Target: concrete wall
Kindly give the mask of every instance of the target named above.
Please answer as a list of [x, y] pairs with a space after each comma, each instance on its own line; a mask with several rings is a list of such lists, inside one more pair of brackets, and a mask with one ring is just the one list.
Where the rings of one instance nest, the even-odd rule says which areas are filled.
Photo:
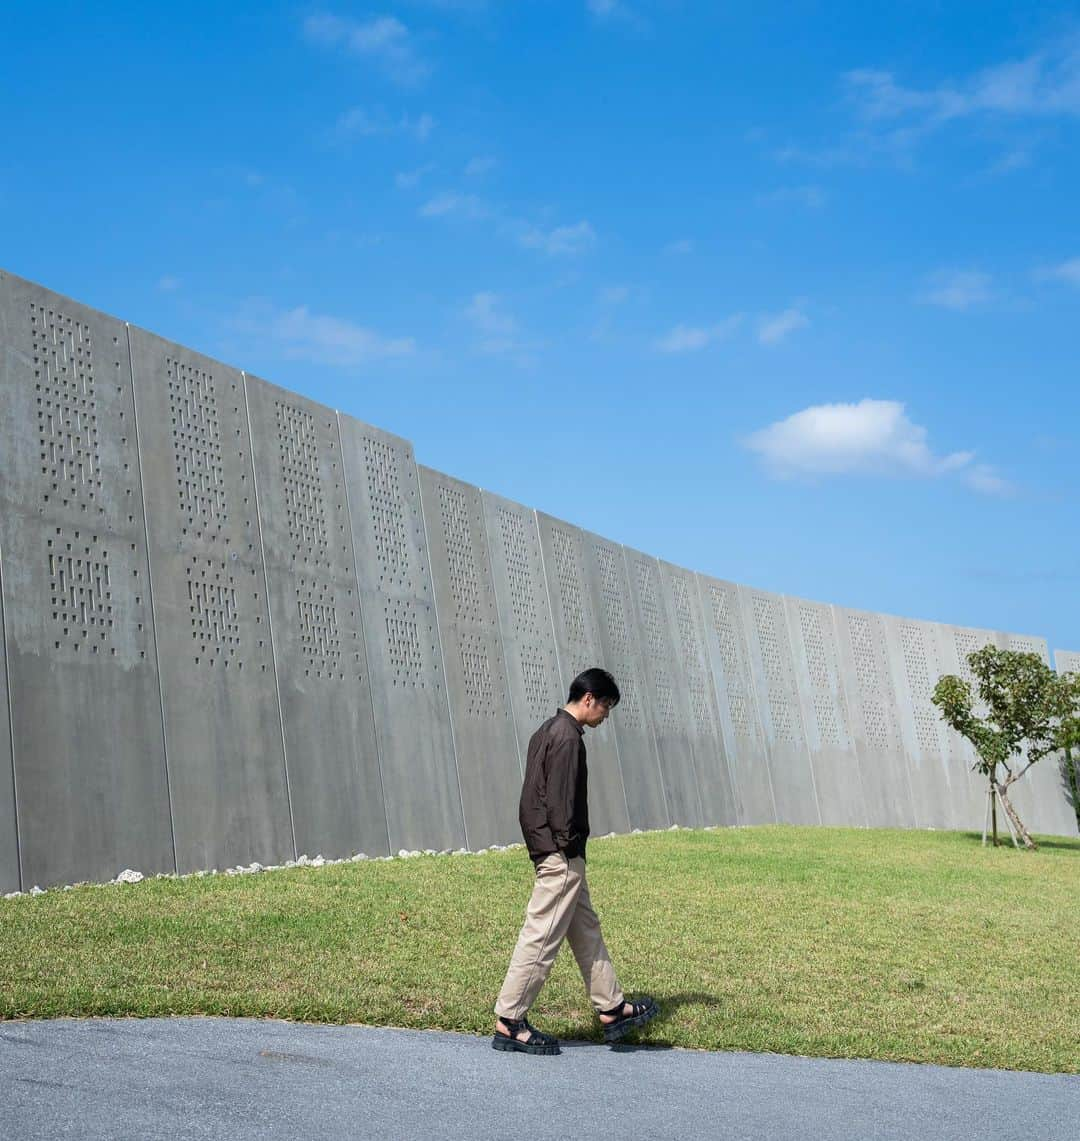
[[[795, 823], [976, 829], [986, 793], [970, 773], [971, 749], [943, 725], [928, 698], [940, 673], [966, 671], [965, 654], [987, 643], [1048, 655], [1045, 640], [849, 611], [697, 575], [416, 464], [410, 443], [5, 273], [0, 276], [0, 890], [114, 877], [125, 866], [149, 872], [276, 862], [298, 855], [476, 847], [517, 839], [517, 796], [530, 733], [556, 709], [577, 671], [601, 663], [617, 675], [625, 700], [604, 727], [588, 736], [593, 832], [715, 824]], [[1016, 788], [1017, 805], [1034, 831], [1076, 834], [1062, 773], [1047, 759]], [[1080, 669], [1080, 655], [1058, 652], [1058, 669]]]

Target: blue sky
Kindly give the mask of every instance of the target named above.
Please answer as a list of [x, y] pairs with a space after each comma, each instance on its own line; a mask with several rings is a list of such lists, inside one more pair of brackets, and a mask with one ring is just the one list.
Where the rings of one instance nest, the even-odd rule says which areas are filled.
[[369, 4], [133, 4], [8, 3], [0, 11], [0, 266], [411, 439], [419, 461], [678, 564], [777, 592], [902, 615], [1046, 636], [1054, 648], [1080, 649], [1078, 467], [1080, 408], [1080, 8], [1068, 5], [973, 3], [726, 5], [675, 0], [418, 0]]

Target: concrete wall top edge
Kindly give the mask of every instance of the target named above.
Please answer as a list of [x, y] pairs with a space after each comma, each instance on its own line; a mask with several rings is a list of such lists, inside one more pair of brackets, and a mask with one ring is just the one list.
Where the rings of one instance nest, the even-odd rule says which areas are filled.
[[290, 401], [305, 408], [307, 411], [332, 418], [337, 415], [336, 410], [303, 394], [287, 388], [254, 373], [244, 370], [245, 380], [270, 390], [270, 394]]
[[411, 461], [415, 464], [415, 454], [412, 442], [405, 438], [377, 427], [339, 410], [335, 413], [343, 423], [352, 426], [354, 431], [357, 427], [364, 433], [369, 434], [387, 443], [402, 447], [407, 453]]

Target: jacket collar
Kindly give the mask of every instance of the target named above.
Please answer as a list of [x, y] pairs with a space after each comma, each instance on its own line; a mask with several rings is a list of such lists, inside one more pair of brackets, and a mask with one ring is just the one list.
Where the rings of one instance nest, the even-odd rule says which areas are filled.
[[560, 714], [570, 721], [570, 722], [577, 731], [579, 735], [583, 735], [584, 727], [569, 712], [562, 708], [558, 708], [557, 714]]

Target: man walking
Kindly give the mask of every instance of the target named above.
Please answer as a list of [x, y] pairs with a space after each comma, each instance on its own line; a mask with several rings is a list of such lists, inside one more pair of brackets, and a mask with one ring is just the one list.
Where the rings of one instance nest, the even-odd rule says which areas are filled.
[[586, 842], [589, 834], [586, 753], [583, 728], [600, 726], [621, 697], [614, 679], [605, 669], [589, 668], [571, 683], [567, 704], [537, 730], [530, 740], [518, 817], [527, 848], [536, 869], [536, 878], [526, 917], [494, 1010], [498, 1018], [492, 1045], [495, 1049], [536, 1054], [558, 1054], [558, 1040], [533, 1028], [525, 1017], [549, 974], [564, 938], [569, 941], [591, 1000], [603, 1026], [605, 1042], [614, 1042], [659, 1014], [657, 1003], [647, 996], [636, 1002], [625, 1001], [604, 943], [599, 920], [591, 904], [586, 881]]

